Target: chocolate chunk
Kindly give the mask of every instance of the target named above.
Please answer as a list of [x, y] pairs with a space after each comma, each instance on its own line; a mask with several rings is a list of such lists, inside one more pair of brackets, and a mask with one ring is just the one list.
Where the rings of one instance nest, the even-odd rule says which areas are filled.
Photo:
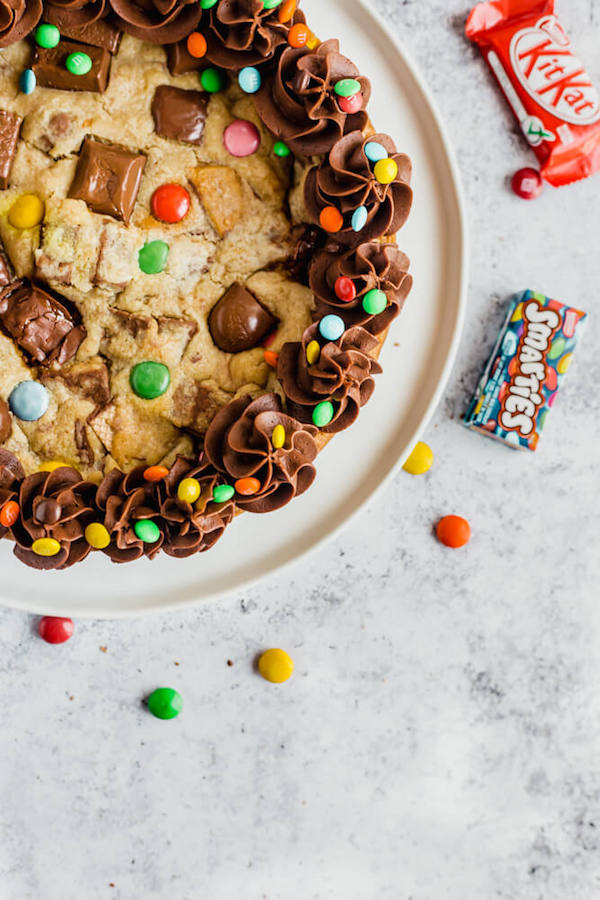
[[107, 365], [101, 360], [96, 358], [81, 362], [75, 363], [58, 371], [54, 371], [43, 374], [40, 379], [45, 386], [50, 382], [59, 382], [63, 384], [71, 391], [84, 399], [96, 404], [96, 411], [108, 405], [111, 399], [109, 375]]
[[293, 253], [288, 260], [287, 267], [293, 279], [303, 284], [308, 285], [308, 268], [316, 251], [322, 244], [322, 237], [321, 230], [313, 226], [307, 225], [295, 230], [296, 242]]
[[203, 58], [192, 57], [187, 48], [187, 39], [175, 43], [166, 45], [165, 48], [167, 56], [167, 65], [171, 75], [185, 74], [194, 71], [201, 71], [210, 66], [210, 62]]
[[8, 285], [13, 279], [12, 272], [4, 248], [0, 241], [0, 287]]
[[15, 153], [21, 125], [22, 118], [13, 113], [4, 110], [0, 110], [0, 189], [4, 190], [8, 188], [9, 178]]
[[0, 291], [0, 324], [7, 335], [13, 339], [28, 356], [32, 362], [47, 366], [53, 363], [63, 364], [75, 355], [86, 334], [85, 328], [76, 322], [76, 315], [66, 306], [39, 286], [30, 284], [27, 280], [19, 280]]
[[66, 9], [51, 5], [45, 3], [44, 20], [58, 27], [62, 38], [68, 38], [97, 47], [106, 49], [110, 53], [114, 55], [117, 51], [120, 42], [121, 32], [117, 27], [106, 19], [99, 19], [84, 26], [75, 26], [69, 22], [72, 16], [73, 4]]
[[166, 85], [160, 85], [156, 90], [153, 98], [151, 110], [154, 120], [156, 133], [163, 137], [193, 144], [201, 144], [207, 112], [208, 93], [192, 90], [186, 90]]
[[87, 433], [87, 425], [80, 419], [76, 419], [74, 425], [74, 441], [78, 451], [78, 456], [81, 462], [89, 467], [93, 467], [95, 460], [95, 456], [89, 441]]
[[224, 352], [235, 353], [250, 349], [258, 345], [266, 334], [277, 324], [277, 320], [266, 308], [262, 306], [255, 296], [241, 284], [236, 281], [226, 292], [212, 309], [208, 322], [213, 341]]
[[6, 402], [0, 397], [0, 444], [5, 443], [12, 433], [12, 420], [9, 408]]
[[[31, 68], [35, 74], [38, 85], [62, 90], [79, 91], [87, 91], [103, 93], [107, 88], [111, 57], [107, 50], [73, 41], [66, 41], [62, 40], [55, 48], [44, 48], [36, 45]], [[66, 67], [67, 57], [73, 53], [83, 53], [90, 57], [92, 64], [90, 71], [82, 75], [73, 74]]]
[[128, 224], [135, 204], [146, 159], [143, 154], [133, 152], [115, 144], [104, 143], [88, 135], [83, 142], [75, 175], [68, 194], [70, 198], [84, 200], [93, 212], [110, 215]]

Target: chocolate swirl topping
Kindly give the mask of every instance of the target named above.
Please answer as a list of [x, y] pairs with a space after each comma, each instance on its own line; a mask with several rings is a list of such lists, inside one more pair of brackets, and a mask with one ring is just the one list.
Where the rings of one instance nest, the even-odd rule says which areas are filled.
[[103, 517], [103, 523], [111, 537], [111, 542], [103, 552], [110, 557], [113, 562], [122, 563], [138, 559], [145, 555], [152, 559], [159, 553], [164, 540], [163, 530], [159, 538], [155, 543], [144, 543], [135, 533], [134, 526], [138, 520], [156, 520], [159, 516], [159, 511], [156, 485], [143, 479], [144, 466], [138, 466], [126, 475], [118, 469], [111, 470], [104, 478], [97, 489], [96, 504]]
[[[84, 559], [91, 549], [85, 538], [85, 528], [94, 518], [93, 502], [96, 486], [82, 478], [78, 471], [69, 467], [62, 467], [49, 472], [38, 472], [25, 478], [21, 484], [19, 493], [20, 517], [11, 529], [17, 545], [14, 552], [18, 559], [34, 569], [65, 569]], [[38, 555], [31, 549], [34, 542], [43, 538], [50, 538], [59, 542], [62, 548], [55, 556], [47, 557]]]
[[[409, 184], [411, 173], [411, 161], [406, 155], [398, 153], [391, 138], [383, 133], [365, 137], [359, 130], [343, 136], [330, 151], [328, 159], [310, 170], [305, 181], [305, 203], [311, 221], [318, 224], [321, 210], [331, 205], [342, 213], [344, 220], [343, 228], [335, 234], [335, 239], [341, 244], [352, 246], [397, 232], [407, 219], [412, 203], [412, 191]], [[398, 172], [391, 184], [381, 184], [376, 179], [371, 165], [364, 152], [366, 142], [380, 143], [398, 166]], [[362, 205], [367, 209], [367, 222], [360, 232], [354, 232], [351, 226], [351, 214]]]
[[26, 37], [35, 27], [41, 17], [43, 8], [42, 0], [0, 0], [0, 48], [6, 47]]
[[[6, 450], [0, 449], [0, 511], [9, 501], [14, 501], [18, 502], [18, 492], [20, 483], [25, 476], [25, 473], [21, 464], [15, 455]], [[0, 539], [6, 535], [9, 529], [0, 523]]]
[[[309, 156], [327, 153], [345, 133], [365, 129], [368, 119], [365, 109], [371, 94], [370, 83], [352, 62], [339, 52], [339, 42], [334, 39], [322, 43], [314, 50], [287, 48], [280, 54], [277, 69], [272, 78], [264, 82], [255, 99], [256, 109], [263, 123], [279, 138], [286, 142], [294, 153]], [[333, 86], [344, 78], [352, 78], [360, 82], [362, 97], [362, 109], [354, 114], [345, 114], [341, 108]]]
[[80, 28], [97, 21], [106, 15], [108, 7], [107, 0], [45, 0], [45, 18], [58, 26], [62, 25], [66, 28]]
[[203, 19], [202, 32], [206, 39], [208, 48], [205, 58], [213, 64], [226, 69], [238, 70], [246, 66], [264, 63], [271, 59], [279, 47], [287, 42], [287, 35], [291, 25], [305, 22], [303, 13], [296, 11], [292, 19], [286, 23], [279, 22], [279, 7], [267, 9], [262, 0], [221, 0], [208, 11], [208, 19]]
[[[234, 516], [234, 505], [232, 501], [218, 504], [212, 500], [213, 489], [222, 479], [213, 467], [203, 462], [196, 463], [183, 457], [177, 457], [166, 478], [157, 485], [160, 513], [165, 531], [164, 542], [162, 548], [165, 553], [176, 558], [184, 558], [211, 548], [222, 535]], [[177, 490], [180, 483], [185, 478], [197, 479], [201, 488], [200, 497], [193, 506], [177, 497]]]
[[175, 43], [190, 34], [196, 27], [203, 12], [198, 0], [109, 0], [116, 18], [117, 24], [126, 32], [142, 40], [159, 44]]
[[[302, 494], [313, 482], [316, 472], [312, 464], [317, 454], [317, 447], [314, 439], [317, 432], [313, 425], [303, 425], [282, 411], [281, 399], [273, 393], [263, 395], [254, 400], [249, 396], [238, 398], [219, 410], [205, 434], [205, 454], [216, 469], [232, 482], [242, 478], [253, 477], [260, 481], [260, 490], [248, 500], [236, 495], [236, 507], [250, 512], [263, 513], [281, 508], [295, 496]], [[285, 431], [285, 444], [279, 449], [274, 449], [272, 442], [273, 429], [281, 424]]]
[[309, 342], [319, 339], [318, 323], [313, 323], [304, 333], [301, 342], [289, 342], [284, 345], [279, 355], [277, 374], [287, 398], [289, 411], [302, 422], [311, 422], [313, 409], [318, 403], [329, 400], [334, 406], [334, 416], [331, 422], [320, 430], [332, 434], [347, 429], [356, 419], [360, 409], [370, 398], [375, 386], [373, 375], [381, 373], [382, 369], [378, 362], [369, 355], [377, 347], [378, 341], [363, 328], [358, 326], [348, 329], [337, 342], [327, 342], [321, 348], [319, 359], [312, 365], [308, 363], [306, 351]]
[[[330, 252], [326, 249], [318, 252], [309, 269], [309, 285], [316, 298], [315, 318], [319, 318], [332, 312], [341, 316], [348, 327], [361, 325], [372, 334], [379, 334], [387, 328], [400, 312], [412, 285], [412, 276], [408, 274], [409, 259], [394, 243], [367, 242], [345, 253]], [[363, 309], [362, 302], [365, 294], [374, 289], [383, 291], [387, 295], [388, 307], [376, 316], [370, 315]], [[356, 290], [356, 297], [351, 302], [345, 302], [337, 297], [334, 286], [338, 277], [347, 277], [351, 279]]]

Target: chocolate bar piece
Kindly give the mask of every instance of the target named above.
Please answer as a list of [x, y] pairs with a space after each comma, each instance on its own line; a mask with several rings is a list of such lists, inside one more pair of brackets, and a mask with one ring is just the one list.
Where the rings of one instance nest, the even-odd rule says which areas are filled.
[[188, 143], [201, 144], [207, 112], [208, 101], [209, 97], [207, 93], [193, 90], [188, 90], [161, 84], [155, 91], [151, 107], [154, 120], [156, 133], [163, 137]]
[[128, 223], [135, 204], [146, 159], [143, 154], [130, 151], [118, 145], [105, 143], [88, 135], [84, 140], [74, 178], [68, 194], [70, 198], [84, 200], [90, 209], [96, 213], [109, 215]]
[[117, 26], [105, 19], [100, 19], [81, 26], [73, 26], [72, 21], [73, 6], [65, 10], [60, 7], [49, 4], [45, 4], [44, 15], [45, 21], [58, 27], [62, 38], [67, 38], [97, 47], [106, 49], [110, 54], [114, 55], [118, 49], [122, 33]]
[[0, 324], [7, 335], [12, 338], [27, 355], [32, 362], [47, 366], [53, 363], [63, 364], [74, 356], [86, 335], [84, 326], [75, 322], [75, 315], [62, 303], [39, 286], [31, 284], [26, 280], [19, 280], [0, 291]]
[[184, 74], [195, 71], [201, 71], [210, 66], [210, 62], [205, 59], [192, 56], [187, 49], [187, 39], [171, 44], [165, 46], [167, 58], [167, 65], [171, 75], [175, 75]]
[[22, 118], [11, 112], [4, 110], [0, 110], [0, 189], [5, 190], [8, 186], [10, 173], [15, 153], [21, 125]]
[[[107, 89], [111, 58], [110, 53], [105, 49], [73, 41], [61, 40], [57, 46], [52, 48], [40, 47], [36, 45], [32, 65], [38, 85], [62, 90], [79, 91], [87, 91], [103, 93]], [[92, 65], [90, 70], [85, 74], [74, 74], [66, 68], [67, 57], [73, 53], [84, 53], [91, 59]]]
[[556, 394], [571, 363], [574, 350], [579, 340], [587, 318], [587, 314], [536, 292], [526, 291], [514, 298], [509, 307], [506, 320], [464, 420], [467, 426], [517, 449], [536, 450], [549, 410], [553, 406]]

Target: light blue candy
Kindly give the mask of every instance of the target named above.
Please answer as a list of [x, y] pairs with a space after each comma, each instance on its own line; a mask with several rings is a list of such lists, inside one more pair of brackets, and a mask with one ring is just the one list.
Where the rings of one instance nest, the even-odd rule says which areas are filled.
[[9, 405], [12, 412], [16, 417], [24, 421], [36, 421], [42, 417], [47, 411], [49, 404], [49, 396], [47, 390], [41, 383], [34, 381], [23, 381], [16, 385], [13, 389], [9, 397]]
[[360, 206], [353, 212], [351, 220], [351, 225], [354, 232], [360, 232], [364, 227], [367, 221], [368, 214], [366, 206]]
[[507, 356], [512, 356], [516, 352], [518, 345], [518, 339], [515, 334], [511, 330], [505, 334], [502, 345], [502, 353]]
[[336, 341], [341, 337], [345, 330], [345, 325], [343, 319], [337, 315], [331, 314], [321, 318], [319, 325], [319, 331], [322, 337], [329, 341]]
[[19, 87], [21, 92], [25, 94], [31, 94], [34, 90], [36, 86], [36, 76], [32, 69], [25, 69], [21, 74], [19, 81]]
[[257, 68], [250, 66], [248, 66], [241, 69], [238, 75], [238, 82], [241, 89], [246, 93], [252, 94], [257, 92], [261, 86], [261, 75]]
[[381, 160], [388, 158], [388, 153], [384, 147], [379, 142], [368, 142], [363, 149], [368, 160], [374, 163]]

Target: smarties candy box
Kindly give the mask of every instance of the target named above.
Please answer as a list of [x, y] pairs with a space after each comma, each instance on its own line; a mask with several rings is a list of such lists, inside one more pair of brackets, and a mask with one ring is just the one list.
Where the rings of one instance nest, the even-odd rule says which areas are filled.
[[570, 365], [575, 348], [581, 336], [587, 317], [585, 313], [535, 292], [527, 291], [518, 295], [511, 301], [506, 320], [464, 420], [466, 426], [505, 443], [513, 448], [535, 450], [549, 410], [553, 405], [561, 383]]

